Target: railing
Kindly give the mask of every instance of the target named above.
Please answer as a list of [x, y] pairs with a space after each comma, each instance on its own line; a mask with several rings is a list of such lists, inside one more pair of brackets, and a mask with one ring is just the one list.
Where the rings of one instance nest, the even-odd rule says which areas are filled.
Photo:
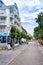
[[0, 20], [0, 25], [6, 25], [6, 24], [5, 20]]
[[2, 14], [0, 14], [0, 16], [6, 17], [6, 13]]

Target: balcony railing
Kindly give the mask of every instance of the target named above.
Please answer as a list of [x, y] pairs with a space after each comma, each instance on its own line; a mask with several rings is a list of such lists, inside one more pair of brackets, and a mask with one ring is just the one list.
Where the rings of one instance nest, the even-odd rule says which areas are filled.
[[2, 13], [2, 15], [0, 12], [0, 16], [6, 17], [7, 16], [6, 13]]

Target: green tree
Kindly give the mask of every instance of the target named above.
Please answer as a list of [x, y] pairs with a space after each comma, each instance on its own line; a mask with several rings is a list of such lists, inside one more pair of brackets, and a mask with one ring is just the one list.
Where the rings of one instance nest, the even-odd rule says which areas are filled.
[[15, 37], [18, 41], [20, 43], [21, 38], [24, 38], [28, 40], [32, 38], [28, 35], [27, 36], [27, 31], [23, 28], [22, 27], [22, 32], [21, 32], [14, 26], [12, 26], [10, 32], [11, 39], [14, 40]]
[[27, 32], [22, 26], [22, 31], [27, 34]]
[[18, 43], [21, 37], [21, 32], [14, 26], [12, 26], [10, 32], [10, 36], [13, 41], [14, 39], [18, 40]]
[[40, 12], [37, 17], [36, 20], [37, 24], [38, 22], [38, 28], [37, 26], [34, 30], [34, 36], [36, 39], [41, 38], [39, 39], [43, 39], [43, 12]]
[[14, 26], [12, 26], [10, 32], [11, 39], [14, 39], [15, 37], [16, 31], [16, 27]]
[[36, 21], [39, 25], [39, 26], [43, 31], [43, 12], [39, 13], [36, 19]]
[[40, 32], [40, 28], [39, 27], [35, 27], [37, 28], [34, 28], [34, 37], [37, 39], [41, 38]]

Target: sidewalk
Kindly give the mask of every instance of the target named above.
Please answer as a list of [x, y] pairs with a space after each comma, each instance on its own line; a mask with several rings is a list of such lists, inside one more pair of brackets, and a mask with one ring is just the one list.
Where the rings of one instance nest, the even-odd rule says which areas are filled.
[[21, 45], [13, 50], [8, 50], [10, 51], [4, 50], [6, 51], [2, 50], [4, 51], [0, 51], [0, 65], [7, 65], [17, 56], [25, 49], [26, 49], [28, 45], [24, 44], [25, 45]]
[[43, 55], [43, 46], [39, 46], [39, 49]]
[[43, 46], [41, 45], [37, 42], [37, 45], [42, 54], [43, 54]]

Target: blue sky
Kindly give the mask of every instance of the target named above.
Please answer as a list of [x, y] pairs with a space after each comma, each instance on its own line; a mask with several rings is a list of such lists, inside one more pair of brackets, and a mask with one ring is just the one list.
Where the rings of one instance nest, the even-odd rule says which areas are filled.
[[43, 0], [3, 0], [3, 2], [7, 5], [11, 5], [15, 3], [13, 2], [16, 2], [18, 6], [20, 15], [21, 20], [22, 24], [22, 26], [26, 29], [29, 34], [33, 35], [34, 29], [37, 25], [38, 26], [39, 25], [35, 22], [35, 18], [38, 16], [36, 15], [40, 13], [39, 12], [43, 11]]

